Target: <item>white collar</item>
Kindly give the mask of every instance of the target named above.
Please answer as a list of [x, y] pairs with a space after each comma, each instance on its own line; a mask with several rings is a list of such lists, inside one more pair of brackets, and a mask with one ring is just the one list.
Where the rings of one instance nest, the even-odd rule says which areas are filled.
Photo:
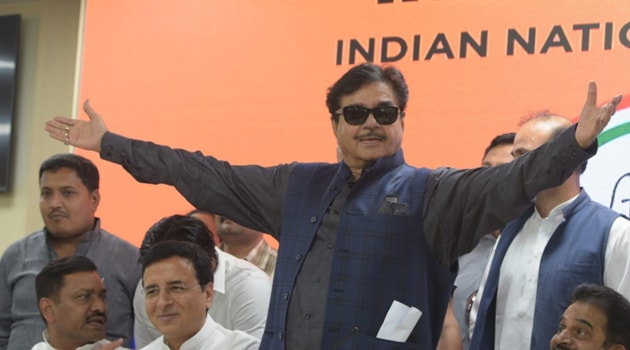
[[[76, 350], [90, 350], [94, 349], [97, 344], [100, 344], [99, 348], [104, 344], [109, 342], [104, 339], [94, 343], [86, 344], [75, 349]], [[42, 332], [43, 342], [46, 344], [47, 348], [55, 350], [57, 349], [51, 345], [48, 341], [48, 334], [47, 329]], [[125, 349], [119, 347], [116, 349]]]
[[[202, 327], [192, 337], [188, 339], [181, 345], [180, 349], [199, 349], [208, 339], [212, 339], [215, 326], [215, 323], [210, 316], [206, 315], [206, 319]], [[166, 340], [163, 335], [161, 338], [162, 343], [168, 347]]]
[[214, 277], [213, 288], [214, 292], [219, 292], [217, 293], [225, 294], [226, 286], [225, 288], [226, 282], [227, 264], [226, 253], [215, 247], [215, 250], [217, 254], [217, 267], [214, 272]]
[[[558, 217], [562, 217], [564, 220], [564, 215], [563, 210], [567, 207], [577, 199], [580, 193], [578, 193], [578, 194], [571, 198], [561, 203], [560, 203], [552, 209], [547, 217], [547, 218]], [[540, 215], [537, 209], [538, 208], [535, 208], [535, 212], [537, 217], [542, 220], [543, 219]]]

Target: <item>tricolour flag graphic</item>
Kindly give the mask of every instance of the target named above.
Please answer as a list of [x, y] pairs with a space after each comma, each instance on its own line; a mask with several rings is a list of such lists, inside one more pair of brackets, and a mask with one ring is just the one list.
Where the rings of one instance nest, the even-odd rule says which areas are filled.
[[630, 216], [630, 95], [625, 95], [615, 114], [607, 127], [598, 137], [599, 149], [596, 156], [589, 160], [587, 169], [581, 178], [582, 184], [592, 199], [621, 213]]

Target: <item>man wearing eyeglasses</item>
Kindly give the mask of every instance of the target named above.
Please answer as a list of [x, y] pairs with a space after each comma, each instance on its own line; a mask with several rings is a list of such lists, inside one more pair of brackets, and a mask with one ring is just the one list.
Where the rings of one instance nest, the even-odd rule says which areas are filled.
[[214, 322], [207, 312], [212, 303], [213, 289], [213, 270], [209, 256], [202, 248], [193, 243], [177, 241], [163, 241], [152, 246], [141, 257], [143, 269], [143, 282], [146, 311], [151, 322], [163, 335], [142, 349], [149, 350], [159, 349], [170, 350], [186, 349], [191, 350], [221, 350], [225, 349], [254, 350], [258, 349], [259, 343], [258, 339], [244, 332], [236, 330], [229, 330]]
[[[352, 68], [329, 89], [326, 102], [331, 118], [331, 126], [344, 160], [335, 164], [315, 164], [295, 163], [266, 168], [258, 166], [231, 166], [212, 157], [131, 139], [109, 132], [102, 119], [86, 102], [83, 106], [91, 121], [59, 117], [47, 122], [46, 129], [51, 137], [77, 147], [100, 152], [101, 158], [121, 164], [140, 182], [172, 184], [196, 207], [231, 218], [243, 226], [272, 234], [280, 244], [270, 308], [261, 349], [434, 349], [438, 341], [455, 274], [457, 257], [471, 250], [484, 234], [500, 227], [526, 209], [537, 191], [560, 184], [580, 164], [596, 152], [595, 137], [608, 122], [621, 97], [598, 109], [595, 83], [590, 83], [588, 97], [579, 124], [538, 150], [509, 165], [460, 171], [449, 169], [417, 169], [406, 164], [401, 148], [408, 94], [406, 82], [398, 69], [365, 63]], [[390, 307], [400, 303], [419, 310], [421, 315], [407, 336], [394, 337], [391, 332], [378, 333]]]

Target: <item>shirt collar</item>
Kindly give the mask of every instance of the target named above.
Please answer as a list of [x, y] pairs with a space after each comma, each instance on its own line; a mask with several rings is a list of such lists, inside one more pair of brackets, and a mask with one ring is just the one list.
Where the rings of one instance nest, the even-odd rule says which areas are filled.
[[264, 238], [263, 240], [262, 238], [258, 243], [244, 258], [244, 260], [252, 262], [251, 261], [255, 258], [256, 258], [259, 253], [262, 248], [263, 250], [263, 245], [265, 242]]
[[578, 198], [579, 194], [577, 194], [571, 198], [559, 204], [554, 208], [551, 210], [550, 215], [557, 216], [564, 216], [564, 210], [570, 205]]
[[[206, 315], [206, 319], [201, 329], [190, 338], [185, 341], [182, 345], [180, 349], [184, 350], [187, 349], [201, 349], [201, 346], [210, 339], [214, 338], [213, 334], [215, 326], [215, 322], [213, 320], [210, 316]], [[168, 347], [164, 336], [162, 336], [162, 343]]]
[[[56, 350], [48, 341], [48, 333], [47, 329], [45, 329], [42, 334], [43, 340], [46, 345], [48, 349]], [[92, 350], [98, 342], [99, 343], [103, 341], [101, 341], [94, 343], [86, 344], [75, 349], [76, 350]]]
[[[369, 174], [377, 175], [381, 173], [386, 172], [401, 165], [405, 163], [403, 152], [400, 148], [395, 154], [377, 159], [375, 162], [369, 165], [362, 169], [361, 178]], [[338, 171], [338, 175], [345, 179], [351, 178], [352, 173], [348, 166], [344, 162], [340, 162], [340, 166]]]
[[[556, 206], [550, 211], [548, 217], [546, 218], [560, 218], [564, 219], [566, 215], [566, 211], [572, 203], [574, 203], [576, 200], [580, 195], [581, 194], [578, 194], [561, 203]], [[536, 213], [537, 217], [542, 218], [539, 213], [536, 208]]]
[[[76, 255], [87, 255], [87, 250], [94, 239], [101, 231], [101, 225], [100, 227], [101, 222], [100, 218], [96, 217], [94, 219], [94, 225], [92, 229], [88, 232], [80, 243], [77, 247]], [[50, 234], [50, 233], [45, 226], [43, 230], [46, 236], [47, 244]]]
[[213, 288], [214, 292], [219, 292], [217, 293], [225, 294], [225, 289], [227, 268], [226, 257], [225, 258], [226, 253], [215, 247], [215, 250], [217, 254], [217, 267], [214, 272], [214, 277]]

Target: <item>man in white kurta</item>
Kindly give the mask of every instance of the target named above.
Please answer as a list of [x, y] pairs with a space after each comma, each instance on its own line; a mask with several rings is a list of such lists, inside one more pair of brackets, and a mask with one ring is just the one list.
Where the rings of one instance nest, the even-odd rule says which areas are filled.
[[[271, 280], [264, 272], [249, 262], [234, 257], [216, 248], [217, 258], [217, 266], [214, 272], [213, 295], [213, 301], [208, 313], [216, 323], [230, 330], [240, 330], [261, 340], [264, 330], [271, 291]], [[134, 334], [136, 347], [140, 348], [150, 343], [161, 335], [150, 322], [145, 309], [145, 297], [140, 280], [136, 290], [133, 303], [135, 312]]]
[[[171, 350], [190, 349], [206, 350], [241, 349], [257, 349], [260, 344], [259, 339], [244, 332], [226, 329], [215, 322], [207, 313], [212, 304], [214, 271], [211, 257], [200, 245], [185, 241], [165, 240], [156, 243], [145, 249], [141, 255], [143, 274], [143, 285], [146, 313], [152, 325], [163, 335], [142, 349], [167, 349]], [[207, 233], [206, 225], [196, 219], [188, 216], [175, 215], [161, 220], [148, 230], [151, 235], [174, 233], [186, 234], [195, 233]]]
[[[593, 204], [579, 184], [581, 169], [577, 169], [562, 185], [542, 191], [536, 197], [535, 207], [515, 235], [509, 235], [513, 241], [506, 241], [506, 234], [500, 237], [487, 267], [471, 313], [472, 349], [486, 349], [489, 342], [493, 342], [496, 349], [530, 349], [548, 345], [555, 328], [536, 326], [536, 313], [543, 313], [554, 322], [562, 316], [540, 300], [555, 300], [557, 305], [561, 302], [568, 303], [570, 292], [565, 292], [569, 283], [589, 282], [589, 277], [596, 274], [603, 284], [630, 298], [630, 221], [606, 208]], [[538, 147], [571, 123], [563, 117], [551, 114], [541, 114], [523, 123], [516, 136], [512, 153], [517, 157]], [[563, 255], [563, 266], [555, 265], [562, 273], [554, 275], [553, 286], [541, 284], [540, 279], [550, 274], [551, 269], [543, 267], [545, 260], [564, 251], [565, 247], [571, 247], [569, 254]], [[590, 218], [588, 222], [601, 222], [594, 219], [606, 213], [608, 225], [587, 228], [583, 226], [576, 227], [572, 224], [582, 217]], [[483, 309], [485, 313], [495, 284], [487, 282], [498, 278], [495, 295], [496, 307], [493, 314], [489, 310], [486, 317], [478, 317]], [[597, 247], [599, 259], [591, 259], [590, 250], [576, 244], [569, 245], [584, 238], [585, 246]], [[596, 272], [590, 272], [591, 266], [601, 266]], [[490, 339], [492, 334], [488, 329], [494, 326], [494, 339]], [[586, 262], [577, 263], [583, 255]], [[569, 237], [561, 241], [561, 237]], [[493, 321], [495, 325], [487, 325]]]

